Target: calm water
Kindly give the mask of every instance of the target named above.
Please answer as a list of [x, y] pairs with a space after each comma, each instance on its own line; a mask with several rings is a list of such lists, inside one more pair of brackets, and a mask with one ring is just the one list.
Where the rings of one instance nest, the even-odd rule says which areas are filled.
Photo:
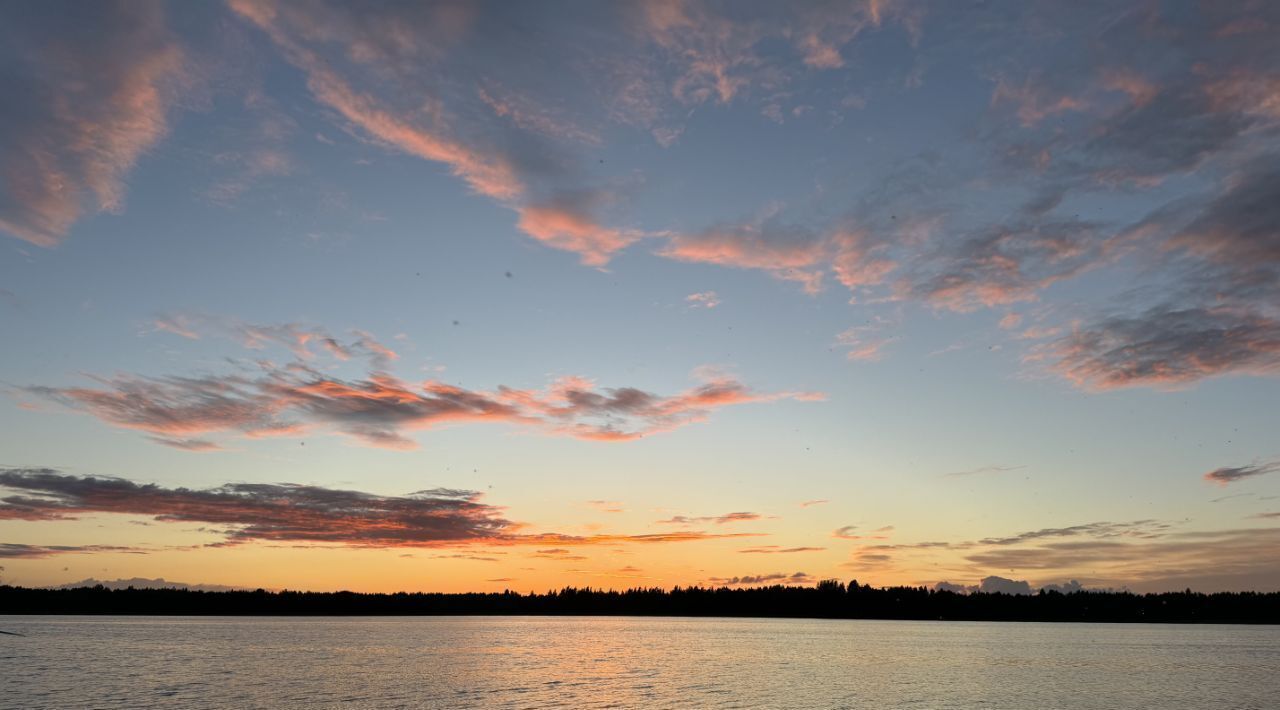
[[788, 620], [476, 617], [356, 618], [352, 619], [52, 617], [0, 617], [0, 629], [25, 633], [26, 637], [0, 635], [0, 706], [8, 708], [316, 708], [755, 707], [778, 708], [1099, 708], [1280, 708], [1280, 628], [1268, 627]]

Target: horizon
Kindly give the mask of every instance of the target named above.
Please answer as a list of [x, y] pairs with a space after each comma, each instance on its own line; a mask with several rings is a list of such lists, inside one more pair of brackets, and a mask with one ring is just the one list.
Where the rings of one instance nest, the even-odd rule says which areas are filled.
[[37, 588], [0, 585], [0, 600], [5, 606], [9, 623], [28, 617], [76, 615], [117, 617], [113, 621], [136, 616], [185, 617], [273, 616], [278, 617], [409, 616], [481, 617], [598, 616], [639, 617], [803, 618], [859, 620], [978, 621], [1272, 625], [1280, 623], [1280, 592], [1221, 592], [1205, 594], [1188, 590], [1141, 594], [1121, 590], [1056, 589], [1009, 589], [1011, 580], [988, 578], [975, 590], [901, 586], [880, 588], [831, 578], [812, 586], [781, 584], [744, 587], [714, 586], [605, 588], [568, 586], [544, 591], [428, 592], [361, 593], [348, 591], [237, 589], [194, 589], [150, 584], [148, 580], [121, 580], [148, 583]]
[[[1110, 594], [1133, 593], [1129, 589], [1093, 588], [1086, 587], [1074, 579], [1060, 585], [1049, 585], [1033, 588], [1023, 581], [991, 575], [979, 581], [977, 585], [959, 585], [943, 582], [931, 588], [919, 585], [877, 585], [852, 579], [847, 582], [837, 578], [826, 578], [798, 584], [783, 578], [744, 586], [736, 584], [647, 586], [641, 584], [628, 586], [565, 586], [557, 589], [575, 588], [604, 592], [621, 592], [643, 590], [657, 590], [668, 592], [678, 589], [698, 588], [709, 589], [763, 589], [775, 587], [810, 587], [822, 582], [835, 582], [845, 586], [856, 584], [879, 591], [904, 586], [916, 589], [924, 588], [963, 595], [979, 593], [988, 594], [1029, 595], [1045, 592], [1071, 593], [1079, 591]], [[37, 586], [9, 585], [15, 587], [37, 590], [68, 590], [101, 587], [112, 590], [147, 589], [188, 591], [225, 592], [265, 591], [270, 593], [291, 592], [314, 594], [356, 593], [369, 594], [470, 594], [476, 591], [452, 592], [440, 592], [428, 589], [402, 589], [385, 592], [363, 592], [343, 587], [331, 589], [297, 589], [254, 586], [235, 586], [195, 583], [157, 578], [141, 578], [98, 579], [89, 577], [81, 580], [54, 585]], [[534, 595], [555, 592], [557, 588], [549, 588], [541, 592], [532, 589], [522, 592], [517, 589], [505, 588], [501, 590], [487, 590], [479, 593], [506, 592]], [[1189, 591], [1185, 590], [1173, 590], [1180, 593]], [[1201, 595], [1197, 590], [1188, 590]], [[0, 580], [0, 585], [8, 584]]]
[[947, 3], [907, 0], [787, 3], [705, 1], [368, 4], [231, 0], [224, 2], [8, 3], [0, 8], [0, 144], [0, 543], [0, 584], [43, 589], [84, 580], [178, 580], [200, 587], [319, 591], [485, 593], [522, 589], [813, 586], [826, 579], [948, 590], [1280, 591], [1280, 41], [1280, 3]]

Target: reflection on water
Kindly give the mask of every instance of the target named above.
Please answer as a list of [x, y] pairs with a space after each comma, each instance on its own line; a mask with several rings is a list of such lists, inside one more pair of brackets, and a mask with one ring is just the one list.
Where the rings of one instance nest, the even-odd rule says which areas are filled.
[[1264, 627], [747, 619], [452, 617], [306, 619], [242, 618], [0, 617], [0, 629], [25, 633], [26, 637], [0, 635], [0, 708], [160, 707], [177, 708], [511, 708], [756, 707], [779, 708], [1275, 708], [1280, 691], [1280, 628]]

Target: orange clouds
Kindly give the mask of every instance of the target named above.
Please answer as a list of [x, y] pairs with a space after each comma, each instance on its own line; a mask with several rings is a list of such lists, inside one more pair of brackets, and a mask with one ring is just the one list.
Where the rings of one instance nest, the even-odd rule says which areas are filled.
[[376, 139], [403, 152], [446, 165], [480, 194], [502, 200], [510, 200], [522, 194], [524, 187], [513, 166], [496, 152], [481, 151], [448, 135], [445, 129], [413, 122], [381, 105], [374, 97], [356, 91], [321, 59], [293, 36], [295, 30], [305, 37], [309, 36], [310, 20], [294, 12], [279, 13], [273, 4], [240, 0], [233, 0], [230, 7], [242, 17], [267, 32], [288, 59], [307, 74], [307, 85], [317, 100], [335, 110], [344, 118]]
[[825, 245], [813, 234], [800, 228], [766, 223], [747, 223], [743, 224], [717, 226], [699, 233], [670, 235], [668, 244], [658, 251], [661, 255], [675, 260], [723, 265], [732, 267], [763, 270], [778, 278], [802, 283], [806, 291], [813, 293], [820, 289], [822, 277], [821, 263], [825, 252]]
[[894, 261], [878, 256], [884, 246], [873, 246], [869, 234], [864, 230], [838, 230], [829, 237], [831, 267], [838, 281], [850, 291], [856, 293], [858, 289], [879, 284], [898, 266]]
[[873, 245], [866, 231], [841, 228], [823, 235], [797, 225], [785, 225], [771, 218], [751, 222], [722, 224], [700, 232], [667, 234], [667, 244], [658, 250], [659, 255], [680, 261], [708, 263], [737, 268], [762, 270], [779, 279], [799, 282], [808, 294], [820, 292], [825, 273], [830, 269], [839, 282], [852, 292], [882, 283], [898, 264], [878, 254], [884, 247]]
[[518, 209], [519, 219], [517, 225], [525, 233], [549, 246], [579, 254], [583, 263], [592, 266], [604, 266], [613, 255], [644, 236], [639, 231], [604, 227], [588, 215], [585, 210], [567, 201], [547, 203], [528, 205]]
[[543, 391], [499, 387], [495, 392], [475, 391], [436, 381], [411, 384], [385, 373], [374, 373], [360, 381], [339, 380], [299, 363], [283, 366], [260, 362], [261, 374], [255, 378], [242, 375], [150, 378], [125, 375], [98, 380], [104, 387], [29, 387], [26, 391], [91, 415], [111, 425], [144, 431], [161, 443], [180, 449], [200, 451], [218, 449], [218, 442], [192, 437], [213, 435], [250, 437], [297, 435], [305, 431], [335, 431], [368, 446], [407, 450], [418, 446], [406, 433], [453, 423], [478, 422], [504, 423], [550, 434], [597, 441], [629, 441], [703, 421], [715, 410], [726, 406], [783, 399], [812, 400], [816, 393], [756, 393], [734, 379], [719, 375], [681, 393], [664, 397], [630, 387], [599, 390], [589, 381], [578, 377], [561, 378]]
[[[478, 193], [494, 199], [517, 213], [517, 228], [547, 246], [578, 254], [584, 264], [604, 267], [617, 252], [645, 236], [642, 231], [605, 226], [591, 213], [607, 195], [599, 191], [551, 189], [545, 182], [545, 171], [528, 167], [534, 162], [565, 162], [561, 156], [530, 158], [496, 146], [512, 142], [485, 136], [486, 131], [460, 131], [438, 95], [426, 98], [427, 110], [401, 110], [371, 94], [361, 92], [313, 47], [320, 36], [346, 44], [349, 52], [361, 57], [382, 53], [367, 46], [368, 39], [354, 25], [319, 26], [315, 18], [267, 3], [236, 0], [231, 6], [241, 16], [268, 33], [287, 59], [307, 74], [307, 84], [314, 97], [374, 139], [402, 152], [445, 165]], [[543, 133], [555, 130], [556, 123], [530, 109], [527, 99], [518, 108], [510, 97], [501, 100], [483, 89], [478, 96], [499, 117], [511, 118], [518, 128]], [[418, 69], [430, 75], [433, 67], [416, 46], [403, 50], [414, 55]], [[551, 191], [551, 198], [538, 196]]]

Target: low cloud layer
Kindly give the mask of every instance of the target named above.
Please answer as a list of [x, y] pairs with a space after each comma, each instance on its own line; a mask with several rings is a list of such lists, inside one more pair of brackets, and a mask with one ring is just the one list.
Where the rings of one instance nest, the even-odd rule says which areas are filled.
[[1142, 520], [1129, 522], [1099, 522], [970, 540], [866, 545], [855, 551], [851, 566], [875, 569], [915, 569], [923, 573], [937, 565], [946, 565], [974, 579], [995, 570], [1015, 572], [1035, 580], [1076, 579], [1091, 586], [1128, 587], [1139, 590], [1191, 587], [1198, 589], [1280, 589], [1280, 528], [1195, 530], [1164, 521]]
[[[96, 514], [140, 515], [162, 522], [187, 522], [215, 526], [222, 539], [217, 545], [257, 542], [327, 544], [361, 547], [445, 547], [463, 545], [587, 545], [629, 542], [658, 543], [749, 536], [743, 533], [722, 535], [691, 531], [669, 534], [575, 536], [556, 533], [523, 533], [524, 525], [507, 519], [502, 508], [484, 503], [476, 492], [439, 488], [421, 491], [405, 496], [382, 496], [362, 492], [295, 484], [263, 484], [235, 483], [207, 489], [168, 488], [116, 478], [66, 475], [52, 469], [0, 469], [0, 488], [12, 491], [0, 499], [0, 520], [49, 521], [68, 520]], [[41, 557], [69, 552], [134, 551], [130, 548], [5, 545], [0, 554], [11, 557]], [[564, 547], [540, 552], [559, 555], [569, 552]]]
[[[66, 545], [56, 545], [46, 546], [15, 543], [0, 543], [0, 558], [27, 559], [43, 558], [60, 555], [84, 553], [119, 553], [142, 554], [147, 550], [125, 546], [89, 545], [70, 546]], [[0, 519], [5, 519], [3, 509], [0, 507]]]

